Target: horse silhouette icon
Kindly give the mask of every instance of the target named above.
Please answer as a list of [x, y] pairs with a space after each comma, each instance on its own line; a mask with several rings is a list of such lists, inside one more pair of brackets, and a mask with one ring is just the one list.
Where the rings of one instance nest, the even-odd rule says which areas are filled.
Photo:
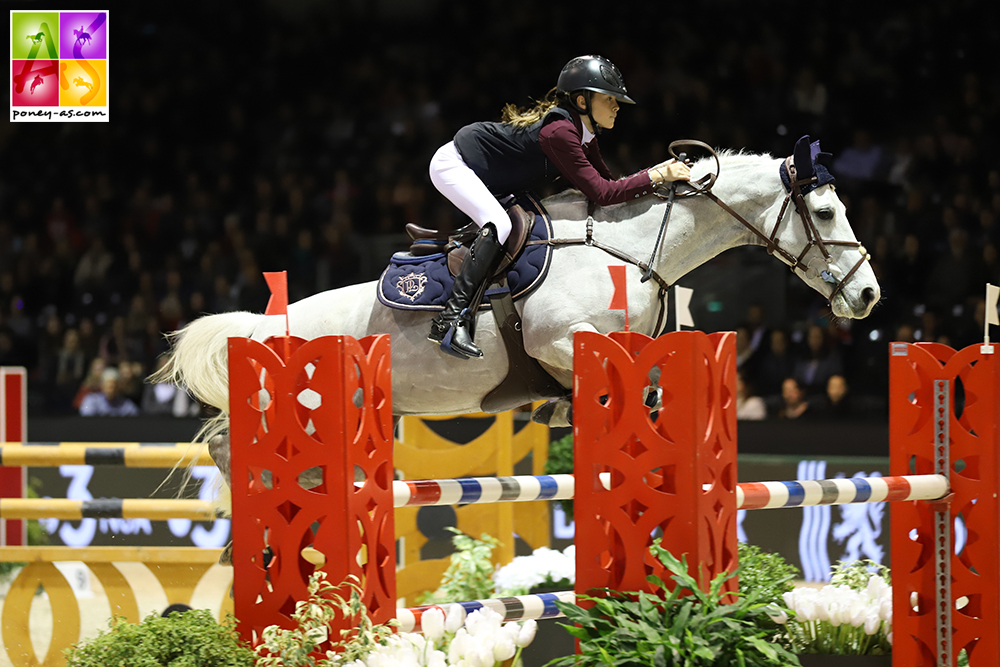
[[38, 32], [37, 34], [31, 35], [26, 36], [26, 39], [32, 40], [33, 44], [37, 45], [41, 43], [44, 37], [44, 32]]
[[78, 87], [85, 87], [89, 90], [92, 90], [92, 83], [83, 79], [82, 77], [76, 77], [73, 81], [74, 85]]
[[91, 41], [91, 35], [85, 31], [83, 26], [81, 25], [80, 29], [74, 29], [72, 33], [77, 36], [76, 43], [79, 44], [85, 43], [89, 45]]
[[36, 76], [33, 80], [30, 90], [30, 94], [33, 94], [36, 87], [43, 84], [44, 81], [40, 74]]

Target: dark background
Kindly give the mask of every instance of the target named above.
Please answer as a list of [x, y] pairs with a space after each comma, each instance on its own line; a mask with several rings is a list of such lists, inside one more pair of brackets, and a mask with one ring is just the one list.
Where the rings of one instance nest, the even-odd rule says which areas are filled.
[[[698, 138], [714, 145], [787, 156], [796, 138], [808, 132], [839, 159], [833, 169], [858, 237], [871, 251], [884, 298], [868, 320], [834, 322], [825, 301], [758, 248], [730, 251], [691, 275], [695, 321], [705, 330], [734, 329], [745, 323], [751, 303], [760, 303], [764, 321], [744, 327], [745, 340], [759, 343], [741, 370], [776, 411], [780, 404], [773, 381], [759, 375], [772, 329], [786, 330], [793, 340], [787, 372], [821, 360], [824, 371], [806, 387], [819, 402], [827, 374], [840, 371], [859, 402], [852, 417], [883, 419], [888, 340], [938, 340], [959, 348], [980, 338], [984, 282], [1000, 283], [997, 251], [1000, 175], [994, 161], [1000, 88], [994, 69], [998, 30], [980, 2], [842, 3], [580, 3], [284, 0], [280, 2], [127, 4], [110, 12], [110, 124], [7, 124], [0, 128], [0, 150], [7, 168], [0, 182], [0, 364], [30, 368], [31, 416], [73, 414], [92, 358], [148, 373], [165, 346], [161, 335], [206, 312], [264, 308], [268, 294], [259, 272], [288, 269], [292, 299], [376, 276], [392, 251], [406, 245], [400, 232], [407, 220], [445, 228], [465, 221], [429, 183], [426, 166], [433, 152], [467, 122], [497, 118], [504, 102], [527, 103], [546, 94], [566, 60], [583, 53], [604, 53], [620, 67], [638, 106], [624, 108], [615, 129], [601, 136], [602, 150], [614, 173], [625, 174], [662, 160], [673, 138]], [[822, 345], [812, 350], [804, 344], [811, 326], [821, 330]], [[143, 386], [133, 381], [124, 391], [139, 403]], [[80, 337], [79, 350], [65, 342], [70, 329]]]

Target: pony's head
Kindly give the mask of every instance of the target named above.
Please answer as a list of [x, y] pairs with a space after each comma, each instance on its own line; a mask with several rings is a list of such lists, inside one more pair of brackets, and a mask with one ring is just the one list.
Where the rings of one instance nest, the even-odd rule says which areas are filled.
[[780, 173], [788, 198], [778, 202], [763, 213], [763, 230], [772, 236], [782, 251], [774, 253], [787, 264], [796, 266], [795, 272], [816, 291], [829, 298], [834, 316], [859, 319], [867, 316], [880, 297], [880, 289], [865, 248], [857, 240], [846, 214], [846, 208], [837, 195], [834, 178], [829, 170], [831, 154], [821, 152], [818, 141], [810, 143], [808, 134], [797, 142], [792, 156], [780, 165]]

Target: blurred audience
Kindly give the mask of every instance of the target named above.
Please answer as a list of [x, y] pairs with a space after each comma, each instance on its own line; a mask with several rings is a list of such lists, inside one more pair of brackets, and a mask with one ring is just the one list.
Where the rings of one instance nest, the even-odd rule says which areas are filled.
[[738, 372], [737, 377], [736, 414], [738, 420], [762, 420], [766, 418], [767, 414], [767, 409], [764, 400], [759, 396], [755, 395], [752, 386], [748, 385], [745, 381], [742, 373]]
[[[566, 14], [559, 6], [512, 1], [482, 19], [475, 11], [445, 3], [409, 3], [405, 18], [363, 3], [261, 3], [201, 6], [198, 22], [133, 4], [116, 14], [130, 60], [115, 79], [113, 123], [65, 126], [55, 133], [15, 124], [0, 132], [0, 146], [20, 161], [0, 185], [0, 364], [28, 366], [33, 411], [66, 415], [103, 388], [104, 369], [116, 369], [124, 391], [145, 405], [148, 391], [137, 382], [167, 348], [162, 335], [208, 312], [264, 309], [269, 294], [259, 272], [288, 270], [291, 299], [376, 277], [408, 221], [449, 229], [466, 222], [430, 185], [426, 168], [433, 151], [473, 119], [496, 118], [504, 102], [527, 104], [550, 89], [560, 66], [579, 51], [597, 48], [620, 66], [638, 105], [624, 109], [603, 155], [616, 175], [664, 159], [665, 140], [690, 136], [720, 146], [781, 156], [806, 132], [834, 153], [838, 190], [883, 287], [883, 301], [867, 320], [839, 324], [834, 338], [827, 302], [791, 276], [770, 320], [759, 304], [747, 312], [738, 342], [743, 381], [788, 416], [807, 409], [780, 399], [792, 376], [798, 393], [829, 399], [832, 378], [841, 377], [855, 407], [861, 397], [884, 397], [886, 344], [890, 340], [935, 340], [963, 346], [982, 338], [984, 280], [1000, 281], [1000, 170], [995, 165], [1000, 94], [991, 67], [993, 52], [975, 2], [872, 6], [861, 27], [852, 4], [826, 5], [821, 13], [761, 12], [756, 5], [731, 5], [732, 20], [719, 25], [715, 6], [690, 5], [675, 18], [675, 49], [657, 51], [662, 26], [613, 13], [594, 23], [586, 13]], [[248, 33], [266, 47], [241, 52], [243, 71], [260, 73], [220, 88], [227, 58]], [[282, 75], [311, 60], [320, 64], [315, 85], [289, 90]], [[198, 67], [161, 58], [179, 39], [198, 44]], [[152, 389], [151, 411], [170, 401], [163, 387]], [[719, 44], [706, 61], [701, 46], [707, 33]], [[350, 38], [363, 32], [380, 36], [366, 46]], [[814, 40], [797, 40], [806, 21]], [[517, 53], [501, 47], [518, 34]], [[454, 37], [476, 34], [475, 45]], [[947, 44], [926, 35], [949, 34]]]
[[120, 385], [120, 376], [117, 370], [108, 367], [102, 374], [101, 391], [88, 393], [82, 400], [79, 410], [79, 414], [86, 417], [97, 416], [139, 416], [139, 409], [133, 401], [122, 393]]
[[777, 418], [784, 420], [793, 420], [803, 418], [811, 407], [804, 391], [797, 380], [793, 377], [789, 377], [784, 380], [782, 384], [782, 391], [781, 395], [782, 401], [781, 405], [777, 412]]

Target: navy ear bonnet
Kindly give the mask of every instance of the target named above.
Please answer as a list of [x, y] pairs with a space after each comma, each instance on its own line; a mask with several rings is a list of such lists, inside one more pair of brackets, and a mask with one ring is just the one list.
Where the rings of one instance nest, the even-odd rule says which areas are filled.
[[[796, 142], [793, 154], [793, 160], [798, 181], [816, 177], [816, 182], [801, 186], [801, 193], [805, 195], [817, 188], [827, 184], [835, 184], [835, 179], [828, 169], [833, 159], [831, 153], [821, 152], [819, 140], [811, 143], [809, 135], [805, 135]], [[780, 166], [780, 176], [786, 190], [791, 191], [791, 183], [785, 161]]]

